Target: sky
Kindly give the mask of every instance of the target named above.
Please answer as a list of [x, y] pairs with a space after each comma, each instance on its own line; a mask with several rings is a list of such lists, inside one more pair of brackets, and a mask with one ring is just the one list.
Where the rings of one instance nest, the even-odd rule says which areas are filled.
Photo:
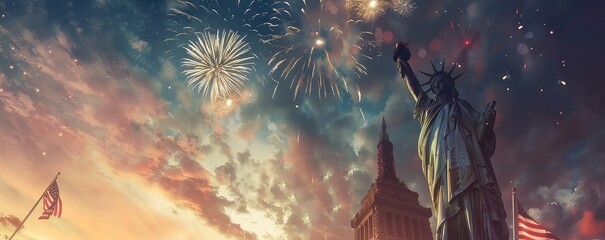
[[[496, 101], [496, 122], [497, 148], [492, 160], [511, 224], [511, 188], [516, 186], [518, 199], [531, 216], [562, 239], [605, 239], [605, 127], [605, 94], [600, 69], [605, 50], [605, 22], [600, 1], [433, 1], [409, 0], [407, 9], [378, 5], [386, 11], [371, 17], [357, 15], [340, 0], [259, 1], [248, 8], [249, 0], [237, 0], [146, 1], [101, 0], [91, 1], [0, 1], [0, 229], [0, 238], [9, 237], [59, 171], [58, 184], [63, 205], [62, 217], [38, 220], [43, 208], [39, 204], [14, 239], [353, 239], [350, 222], [376, 175], [376, 149], [381, 118], [385, 118], [394, 152], [397, 175], [416, 193], [423, 207], [431, 204], [417, 152], [419, 124], [412, 116], [414, 102], [390, 56], [397, 40], [410, 41], [412, 69], [431, 72], [431, 61], [457, 67], [455, 73], [466, 72], [456, 83], [460, 96], [478, 109], [490, 101]], [[219, 99], [209, 98], [189, 83], [183, 58], [192, 57], [185, 51], [202, 35], [230, 31], [242, 38], [253, 68], [245, 72], [239, 94]], [[277, 63], [312, 56], [317, 70], [297, 92], [294, 74], [310, 77], [314, 70], [298, 63], [287, 69]], [[422, 82], [429, 80], [417, 73]]]

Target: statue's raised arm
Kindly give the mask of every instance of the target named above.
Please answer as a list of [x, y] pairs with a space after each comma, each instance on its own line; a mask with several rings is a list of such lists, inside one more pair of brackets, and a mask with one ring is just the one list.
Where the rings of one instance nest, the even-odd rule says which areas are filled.
[[405, 79], [409, 90], [413, 97], [415, 101], [417, 101], [422, 90], [421, 85], [408, 62], [411, 56], [410, 50], [406, 47], [410, 42], [404, 43], [403, 41], [399, 41], [393, 54], [393, 60], [397, 63], [401, 76], [401, 77]]

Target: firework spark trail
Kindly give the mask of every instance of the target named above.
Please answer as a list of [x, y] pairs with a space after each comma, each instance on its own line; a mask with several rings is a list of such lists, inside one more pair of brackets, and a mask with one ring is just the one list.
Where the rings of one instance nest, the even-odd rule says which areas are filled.
[[236, 201], [235, 208], [234, 206], [234, 211], [237, 212], [240, 206], [241, 202], [241, 198], [238, 198]]
[[[216, 30], [218, 27], [230, 29], [239, 33], [248, 35], [258, 41], [262, 42], [271, 41], [280, 31], [280, 24], [289, 19], [290, 4], [285, 1], [263, 0], [208, 0], [186, 1], [180, 0], [178, 6], [169, 10], [169, 16], [174, 17], [172, 30], [184, 34], [189, 34], [193, 31]], [[184, 18], [189, 21], [181, 21]]]
[[250, 48], [243, 38], [232, 31], [223, 31], [217, 30], [215, 34], [206, 32], [199, 35], [196, 42], [190, 41], [188, 45], [184, 47], [189, 58], [183, 58], [182, 65], [185, 69], [183, 72], [187, 78], [187, 84], [202, 93], [204, 99], [209, 95], [212, 100], [220, 98], [227, 98], [236, 93], [240, 93], [240, 89], [244, 84], [248, 80], [246, 76], [252, 72], [254, 64], [253, 59], [255, 58], [250, 52]]
[[299, 144], [300, 140], [300, 128], [297, 135], [297, 144]]
[[360, 105], [359, 110], [360, 111], [363, 121], [364, 121], [364, 125], [363, 123], [362, 128], [367, 126], [368, 122], [365, 117], [363, 110]]
[[368, 122], [365, 117], [363, 110], [361, 107], [362, 95], [361, 90], [358, 84], [357, 86], [357, 90], [359, 110], [364, 123], [362, 127], [362, 128], [366, 126], [367, 126]]
[[273, 170], [271, 175], [269, 181], [267, 188], [266, 189], [268, 193], [273, 184], [275, 172], [277, 169], [277, 167], [274, 167], [274, 170]]

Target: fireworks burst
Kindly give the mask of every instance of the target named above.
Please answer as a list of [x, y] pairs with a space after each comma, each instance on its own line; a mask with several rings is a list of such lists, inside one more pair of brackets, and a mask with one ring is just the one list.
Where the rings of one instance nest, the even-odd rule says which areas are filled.
[[243, 105], [249, 104], [255, 102], [257, 97], [257, 92], [252, 88], [246, 88], [238, 95], [228, 98], [219, 98], [209, 103], [205, 108], [206, 112], [210, 113], [217, 117], [221, 118], [229, 116], [237, 110]]
[[190, 41], [188, 45], [184, 47], [189, 58], [183, 58], [182, 65], [185, 69], [183, 72], [187, 78], [187, 84], [197, 89], [198, 93], [201, 92], [205, 99], [209, 95], [212, 100], [222, 98], [229, 98], [235, 93], [241, 93], [240, 89], [248, 79], [246, 76], [252, 72], [254, 64], [253, 59], [255, 58], [250, 52], [250, 48], [241, 36], [232, 31], [223, 31], [217, 30], [215, 34], [207, 32], [201, 34], [197, 37], [197, 41]]
[[355, 17], [360, 18], [366, 21], [372, 21], [381, 16], [385, 13], [389, 4], [388, 0], [346, 0], [345, 5], [346, 10], [349, 15]]
[[[278, 80], [290, 79], [290, 88], [294, 90], [294, 99], [301, 90], [310, 95], [314, 94], [312, 89], [317, 89], [317, 95], [320, 99], [327, 97], [329, 92], [340, 97], [340, 84], [348, 91], [347, 79], [351, 77], [359, 78], [363, 75], [367, 75], [365, 66], [358, 59], [363, 58], [372, 59], [369, 56], [361, 53], [363, 49], [361, 44], [367, 43], [372, 44], [364, 41], [363, 36], [372, 34], [368, 32], [360, 32], [345, 26], [346, 32], [335, 26], [328, 28], [323, 27], [318, 18], [300, 26], [287, 26], [288, 32], [281, 40], [283, 44], [279, 45], [280, 49], [269, 61], [270, 71]], [[274, 93], [280, 85], [279, 80]]]
[[225, 117], [229, 115], [234, 112], [237, 108], [237, 106], [234, 100], [230, 98], [220, 98], [213, 101], [209, 103], [207, 111], [217, 117]]
[[368, 22], [373, 21], [377, 18], [383, 16], [389, 9], [401, 16], [409, 17], [417, 7], [415, 3], [411, 0], [345, 0], [345, 6], [346, 10], [349, 16], [357, 19], [361, 19]]
[[318, 32], [306, 33], [299, 29], [292, 28], [294, 31], [293, 36], [298, 36], [306, 40], [306, 42], [299, 42], [283, 50], [276, 53], [268, 63], [272, 66], [271, 73], [278, 73], [280, 79], [288, 78], [292, 78], [290, 88], [295, 88], [294, 93], [295, 99], [300, 89], [302, 88], [311, 95], [314, 79], [317, 79], [317, 83], [319, 97], [326, 96], [328, 87], [331, 89], [332, 93], [340, 95], [337, 82], [340, 77], [330, 58], [330, 53], [327, 48], [326, 43], [326, 39], [327, 35], [334, 34], [334, 32], [325, 32], [321, 34]]
[[258, 92], [253, 88], [248, 88], [243, 91], [239, 95], [237, 99], [239, 103], [246, 103], [246, 104], [255, 102], [257, 100], [258, 96]]
[[246, 41], [254, 51], [255, 57], [251, 79], [255, 78], [262, 84], [266, 83], [268, 75], [267, 59], [264, 55], [266, 44], [279, 36], [282, 31], [280, 24], [290, 18], [289, 3], [285, 1], [261, 0], [177, 0], [176, 5], [168, 11], [168, 31], [173, 34], [164, 41], [172, 45], [167, 52], [169, 58], [175, 57], [180, 59], [185, 53], [180, 51], [199, 35], [208, 31], [213, 32], [219, 29], [227, 29], [246, 37]]
[[408, 17], [412, 15], [413, 11], [417, 8], [416, 4], [411, 0], [394, 0], [392, 7], [393, 11], [399, 15], [404, 17]]

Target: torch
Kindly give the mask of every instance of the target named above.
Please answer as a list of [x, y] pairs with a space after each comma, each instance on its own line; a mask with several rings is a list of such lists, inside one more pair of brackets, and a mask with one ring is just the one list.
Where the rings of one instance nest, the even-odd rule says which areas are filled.
[[402, 78], [405, 78], [406, 74], [406, 68], [403, 63], [407, 62], [411, 58], [411, 54], [409, 48], [406, 46], [409, 44], [409, 40], [408, 42], [399, 41], [396, 45], [396, 47], [393, 53], [393, 61], [396, 62], [400, 72]]

